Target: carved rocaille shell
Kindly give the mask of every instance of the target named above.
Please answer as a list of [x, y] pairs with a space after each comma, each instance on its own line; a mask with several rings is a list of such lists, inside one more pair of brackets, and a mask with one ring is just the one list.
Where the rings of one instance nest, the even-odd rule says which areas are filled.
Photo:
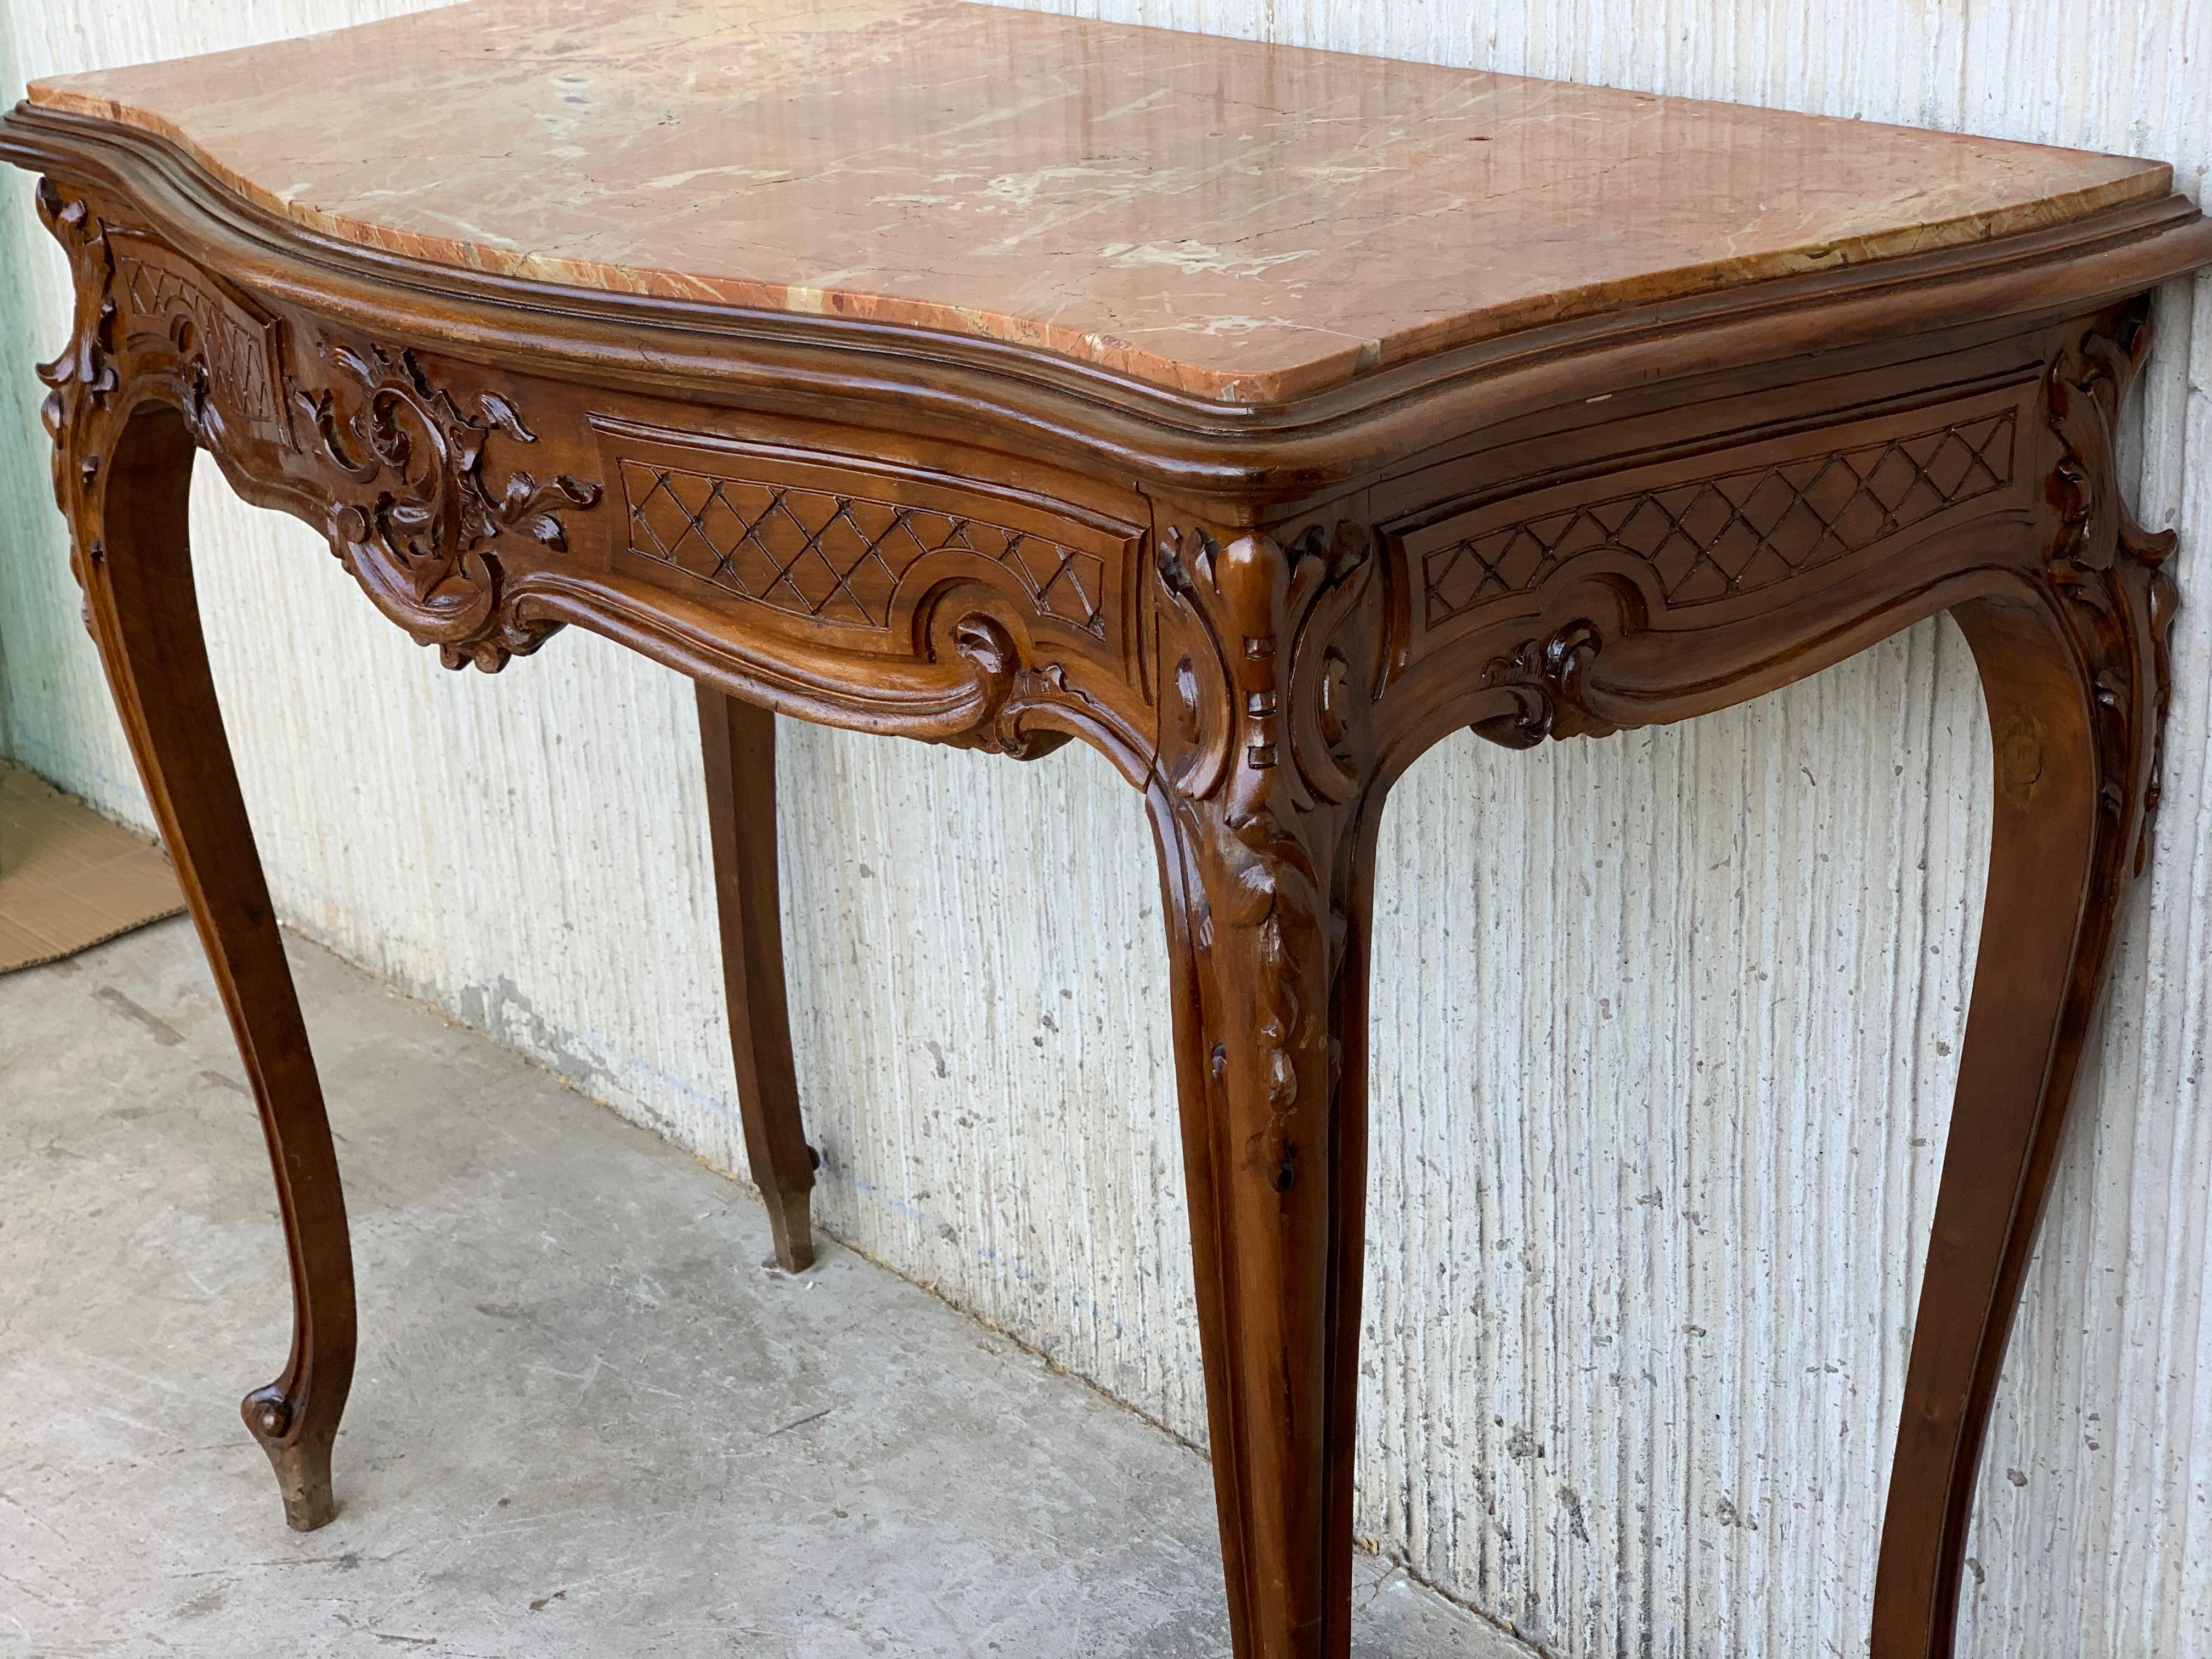
[[[383, 609], [455, 666], [469, 662], [490, 670], [539, 643], [557, 623], [520, 616], [509, 602], [500, 553], [504, 539], [520, 535], [550, 553], [567, 549], [563, 512], [597, 506], [600, 487], [562, 473], [544, 483], [517, 468], [495, 486], [486, 478], [486, 450], [492, 440], [528, 445], [537, 440], [507, 397], [487, 390], [466, 410], [429, 374], [414, 350], [325, 336], [316, 354], [332, 372], [331, 384], [310, 391], [289, 380], [278, 392], [281, 325], [144, 233], [112, 228], [86, 202], [42, 179], [38, 197], [42, 214], [73, 258], [79, 315], [69, 350], [40, 371], [49, 389], [42, 416], [62, 452], [84, 451], [74, 476], [57, 471], [56, 490], [66, 511], [97, 477], [97, 447], [72, 429], [102, 416], [122, 392], [126, 352], [133, 378], [149, 386], [167, 385], [199, 441], [234, 466], [250, 464], [249, 445], [273, 444], [319, 470], [287, 483], [321, 493], [332, 546]], [[289, 417], [296, 412], [313, 437], [303, 452], [295, 442]]]
[[601, 488], [562, 473], [542, 484], [527, 471], [514, 470], [496, 489], [485, 479], [486, 450], [495, 434], [518, 445], [538, 441], [510, 400], [495, 392], [480, 392], [471, 411], [432, 381], [413, 350], [325, 338], [319, 354], [341, 376], [338, 386], [311, 392], [293, 386], [291, 400], [314, 434], [320, 457], [336, 476], [327, 529], [334, 547], [372, 595], [420, 640], [438, 645], [449, 666], [471, 662], [489, 672], [536, 647], [558, 624], [517, 616], [508, 602], [499, 544], [508, 535], [524, 535], [553, 553], [568, 549], [562, 510], [597, 506]]

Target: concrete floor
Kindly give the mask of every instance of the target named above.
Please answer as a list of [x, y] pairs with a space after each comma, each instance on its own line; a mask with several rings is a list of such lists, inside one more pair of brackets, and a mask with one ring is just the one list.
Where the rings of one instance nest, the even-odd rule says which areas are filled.
[[[337, 1451], [338, 1520], [313, 1535], [286, 1531], [268, 1466], [238, 1421], [236, 1400], [278, 1370], [289, 1335], [282, 1247], [258, 1125], [191, 927], [177, 920], [57, 964], [0, 978], [0, 1656], [582, 1656], [743, 1654], [752, 1659], [846, 1659], [846, 1656], [1226, 1656], [1208, 1468], [1197, 1455], [908, 1283], [837, 1248], [799, 1279], [764, 1271], [766, 1218], [750, 1194], [504, 1050], [298, 940], [291, 947], [346, 1169], [362, 1298], [361, 1367]], [[1381, 1562], [1362, 1559], [1358, 1653], [1364, 1659], [1512, 1659], [1524, 1650]]]

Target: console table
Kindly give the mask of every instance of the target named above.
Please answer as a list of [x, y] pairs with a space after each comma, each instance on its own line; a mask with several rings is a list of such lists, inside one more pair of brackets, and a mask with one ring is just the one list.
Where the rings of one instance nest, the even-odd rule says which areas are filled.
[[268, 1136], [291, 1261], [296, 1334], [283, 1375], [244, 1403], [297, 1528], [331, 1518], [330, 1452], [355, 1359], [349, 1238], [325, 1112], [210, 684], [186, 539], [189, 469], [204, 449], [244, 497], [316, 523], [376, 607], [453, 665], [497, 670], [576, 623], [696, 680], [746, 1146], [787, 1266], [806, 1264], [811, 1181], [786, 1025], [774, 848], [773, 714], [1034, 757], [1072, 738], [1097, 746], [1146, 798], [1159, 855], [1212, 1444], [1236, 1651], [1245, 1659], [1343, 1659], [1349, 1648], [1353, 1448], [1363, 1253], [1371, 868], [1384, 792], [1431, 743], [1464, 726], [1510, 747], [1695, 715], [1787, 684], [1938, 611], [1957, 618], [1981, 668], [1995, 750], [1995, 821], [1986, 916], [1891, 1477], [1871, 1626], [1876, 1659], [1948, 1654], [1976, 1465], [2008, 1328], [2127, 877], [2141, 866], [2157, 793], [2174, 544], [2132, 521], [2115, 477], [2114, 422], [2148, 345], [2147, 290], [2212, 261], [2212, 231], [2157, 163], [1006, 11], [952, 0], [483, 0], [222, 57], [39, 82], [0, 131], [74, 268], [76, 320], [44, 407], [90, 626], [231, 1019]]

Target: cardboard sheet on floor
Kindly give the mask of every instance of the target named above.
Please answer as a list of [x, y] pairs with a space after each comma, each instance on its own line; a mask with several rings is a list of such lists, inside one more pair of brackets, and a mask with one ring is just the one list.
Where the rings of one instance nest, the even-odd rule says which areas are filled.
[[52, 961], [183, 910], [183, 896], [161, 847], [101, 817], [27, 771], [0, 763], [0, 974]]

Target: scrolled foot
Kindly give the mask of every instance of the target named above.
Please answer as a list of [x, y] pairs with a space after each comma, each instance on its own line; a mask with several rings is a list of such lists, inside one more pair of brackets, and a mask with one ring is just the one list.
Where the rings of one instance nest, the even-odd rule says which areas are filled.
[[295, 1414], [281, 1389], [272, 1385], [249, 1395], [241, 1404], [241, 1415], [270, 1459], [276, 1474], [289, 1527], [296, 1531], [313, 1531], [330, 1522], [337, 1515], [331, 1476], [331, 1446], [327, 1440], [303, 1436], [288, 1439]]

